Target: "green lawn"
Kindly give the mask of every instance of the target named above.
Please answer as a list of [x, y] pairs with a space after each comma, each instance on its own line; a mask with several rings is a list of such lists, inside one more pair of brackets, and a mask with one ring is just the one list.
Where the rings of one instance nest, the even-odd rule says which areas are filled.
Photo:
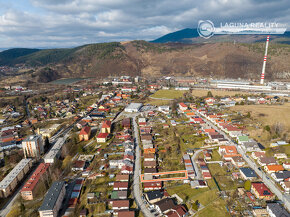
[[156, 98], [169, 99], [176, 99], [182, 97], [183, 95], [186, 91], [174, 90], [158, 90], [158, 91], [154, 93], [154, 94], [150, 96]]

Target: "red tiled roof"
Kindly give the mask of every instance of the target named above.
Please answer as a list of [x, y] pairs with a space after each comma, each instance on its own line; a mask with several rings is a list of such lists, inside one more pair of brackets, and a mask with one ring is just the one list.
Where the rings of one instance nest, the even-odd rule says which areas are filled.
[[134, 217], [135, 216], [135, 212], [133, 211], [118, 211], [118, 216], [116, 217]]
[[84, 126], [80, 132], [80, 135], [88, 135], [90, 132], [91, 128], [89, 126], [85, 126], [85, 128]]
[[106, 137], [110, 134], [106, 133], [99, 133], [97, 137], [98, 138], [108, 138]]
[[102, 127], [103, 128], [110, 128], [111, 126], [111, 121], [107, 120], [105, 120], [104, 122], [103, 120]]
[[37, 169], [35, 171], [27, 181], [21, 190], [21, 192], [26, 191], [32, 191], [38, 182], [40, 178], [47, 170], [50, 164], [42, 163], [37, 167]]
[[255, 190], [256, 188], [256, 190], [260, 196], [273, 196], [273, 194], [267, 186], [263, 183], [252, 183], [252, 186]]
[[128, 207], [129, 209], [129, 200], [116, 200], [112, 202], [112, 206], [115, 207], [121, 208], [122, 207]]

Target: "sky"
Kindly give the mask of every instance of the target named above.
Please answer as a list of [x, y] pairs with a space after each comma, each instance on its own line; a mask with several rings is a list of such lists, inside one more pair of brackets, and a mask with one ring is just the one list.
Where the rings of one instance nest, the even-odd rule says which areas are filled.
[[0, 48], [24, 47], [33, 48], [48, 48], [71, 47], [91, 43], [118, 41], [141, 40], [152, 40], [168, 33], [176, 31], [185, 28], [196, 28], [199, 20], [210, 20], [217, 24], [221, 22], [279, 22], [287, 25], [287, 31], [289, 31], [290, 17], [290, 0], [0, 0]]

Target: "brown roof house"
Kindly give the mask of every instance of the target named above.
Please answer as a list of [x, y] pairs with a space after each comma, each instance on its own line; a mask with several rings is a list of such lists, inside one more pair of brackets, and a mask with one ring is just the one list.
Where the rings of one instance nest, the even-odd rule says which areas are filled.
[[91, 131], [91, 127], [87, 126], [83, 127], [79, 134], [79, 140], [82, 141], [88, 141], [90, 139]]

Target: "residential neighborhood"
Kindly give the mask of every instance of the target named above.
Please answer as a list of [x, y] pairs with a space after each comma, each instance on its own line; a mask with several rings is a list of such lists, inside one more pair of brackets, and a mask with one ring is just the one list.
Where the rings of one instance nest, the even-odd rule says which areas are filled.
[[[195, 93], [200, 90], [191, 86], [173, 88], [163, 77], [149, 82], [144, 78], [135, 79], [129, 76], [123, 76], [88, 84], [84, 81], [59, 89], [52, 89], [56, 93], [52, 95], [49, 90], [41, 97], [35, 94], [18, 91], [16, 97], [23, 97], [25, 103], [20, 105], [7, 104], [0, 109], [2, 118], [0, 140], [0, 170], [3, 175], [0, 180], [1, 216], [50, 216], [54, 217], [87, 216], [160, 216], [173, 217], [196, 216], [289, 216], [290, 194], [289, 127], [281, 120], [270, 125], [260, 120], [267, 114], [259, 115], [247, 110], [235, 110], [264, 106], [279, 108], [288, 105], [287, 97], [277, 97], [254, 92], [242, 92], [234, 95], [229, 91], [225, 91], [223, 97], [211, 94], [216, 90], [208, 90], [196, 97]], [[10, 89], [1, 94], [12, 94]]]

